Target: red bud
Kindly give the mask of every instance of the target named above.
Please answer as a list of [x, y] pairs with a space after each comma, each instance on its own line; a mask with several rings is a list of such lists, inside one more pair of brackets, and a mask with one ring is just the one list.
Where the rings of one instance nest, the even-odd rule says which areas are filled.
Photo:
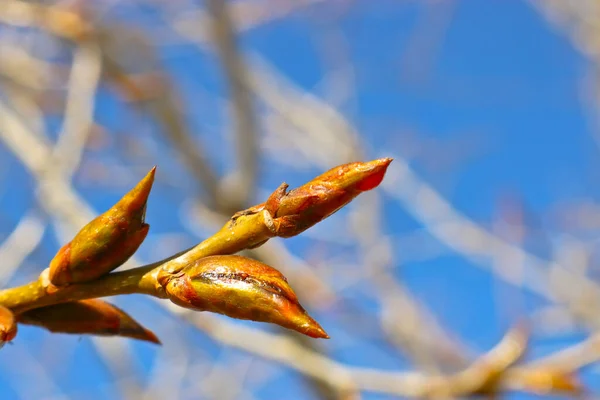
[[324, 173], [305, 184], [286, 193], [288, 185], [284, 183], [272, 194], [266, 202], [236, 214], [234, 218], [242, 214], [256, 213], [265, 209], [270, 212], [274, 220], [277, 236], [284, 237], [295, 236], [331, 215], [351, 201], [362, 192], [370, 190], [378, 186], [381, 182], [392, 159], [388, 157], [367, 162], [356, 162], [338, 166]]

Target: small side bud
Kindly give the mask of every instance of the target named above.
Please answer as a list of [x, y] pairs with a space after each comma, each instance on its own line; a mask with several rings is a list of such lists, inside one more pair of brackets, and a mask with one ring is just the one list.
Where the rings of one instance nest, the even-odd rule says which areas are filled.
[[114, 305], [98, 299], [90, 299], [53, 305], [30, 310], [18, 315], [18, 323], [42, 327], [54, 333], [81, 334], [87, 334], [105, 336], [115, 336], [126, 337], [161, 344], [155, 334], [141, 325], [126, 313]]
[[17, 333], [17, 324], [13, 312], [7, 308], [0, 306], [0, 348], [4, 346], [4, 344], [13, 340]]
[[136, 252], [148, 233], [149, 225], [145, 223], [145, 214], [148, 197], [153, 184], [156, 166], [138, 184], [110, 209], [93, 220], [80, 230], [71, 242], [61, 248], [50, 263], [49, 280], [53, 285], [62, 286], [69, 284], [94, 280], [108, 273], [123, 264]]
[[178, 273], [173, 275], [167, 273], [159, 274], [158, 279], [172, 302], [182, 307], [199, 311], [208, 311], [226, 315], [233, 318], [272, 323], [294, 330], [314, 338], [330, 338], [315, 320], [311, 318], [301, 305], [286, 279], [279, 271], [258, 261], [235, 255], [221, 255], [202, 258], [189, 264]]

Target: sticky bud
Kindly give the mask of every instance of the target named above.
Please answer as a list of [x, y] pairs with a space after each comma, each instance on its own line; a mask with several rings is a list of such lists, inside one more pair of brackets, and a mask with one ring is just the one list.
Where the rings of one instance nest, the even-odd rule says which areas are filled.
[[141, 325], [126, 313], [114, 305], [98, 299], [90, 299], [53, 305], [30, 310], [18, 315], [18, 323], [42, 327], [54, 333], [81, 334], [87, 334], [105, 336], [114, 336], [127, 337], [159, 344], [159, 340], [155, 334]]
[[145, 215], [147, 200], [153, 184], [156, 166], [137, 184], [137, 185], [110, 209], [93, 220], [80, 230], [71, 242], [61, 248], [50, 263], [49, 272], [49, 278], [51, 283], [56, 286], [63, 286], [67, 284], [94, 280], [108, 273], [123, 264], [134, 254], [145, 238], [149, 229], [149, 225], [145, 223]]
[[311, 318], [301, 305], [286, 279], [279, 271], [265, 264], [245, 257], [233, 255], [221, 255], [202, 258], [190, 263], [175, 275], [162, 271], [158, 276], [158, 280], [172, 302], [182, 307], [199, 311], [208, 311], [226, 315], [233, 318], [272, 323], [294, 330], [314, 338], [330, 338], [315, 320]]
[[0, 347], [2, 347], [8, 342], [13, 340], [17, 333], [17, 326], [14, 315], [11, 310], [0, 305]]
[[375, 188], [381, 183], [392, 158], [383, 158], [367, 162], [357, 162], [340, 165], [318, 176], [302, 186], [287, 192], [288, 185], [284, 183], [272, 194], [266, 202], [243, 211], [235, 215], [254, 213], [266, 209], [274, 219], [276, 234], [281, 237], [291, 237], [297, 235], [336, 212], [351, 201], [361, 193]]

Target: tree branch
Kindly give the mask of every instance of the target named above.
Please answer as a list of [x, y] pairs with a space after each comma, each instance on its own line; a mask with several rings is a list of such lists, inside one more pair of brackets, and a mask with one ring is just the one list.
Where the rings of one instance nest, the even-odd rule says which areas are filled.
[[248, 84], [247, 70], [237, 47], [235, 39], [235, 28], [228, 8], [228, 3], [221, 0], [208, 0], [207, 5], [213, 18], [211, 23], [213, 38], [225, 72], [229, 82], [233, 107], [234, 127], [237, 137], [236, 143], [238, 158], [238, 168], [235, 175], [235, 187], [239, 193], [235, 197], [238, 201], [238, 205], [231, 205], [238, 208], [244, 205], [252, 196], [256, 183], [258, 151], [258, 130], [257, 123], [253, 110], [252, 100]]

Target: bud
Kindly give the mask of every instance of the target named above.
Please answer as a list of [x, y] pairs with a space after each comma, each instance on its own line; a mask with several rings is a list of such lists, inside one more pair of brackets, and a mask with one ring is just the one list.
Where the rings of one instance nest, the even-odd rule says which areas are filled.
[[329, 338], [325, 331], [307, 313], [300, 304], [295, 294], [288, 284], [286, 278], [277, 270], [260, 262], [245, 257], [233, 255], [220, 255], [201, 258], [187, 265], [178, 274], [170, 274], [164, 270], [159, 273], [158, 280], [172, 302], [182, 307], [200, 311], [208, 311], [223, 314], [233, 318], [272, 323], [294, 330], [314, 338]]
[[137, 184], [137, 185], [111, 208], [90, 222], [76, 235], [72, 241], [61, 248], [50, 263], [49, 276], [51, 283], [57, 286], [63, 286], [67, 284], [94, 280], [108, 273], [123, 264], [134, 254], [145, 238], [149, 229], [149, 225], [145, 223], [146, 204], [153, 183], [156, 166]]
[[84, 300], [64, 303], [33, 309], [18, 315], [18, 323], [42, 327], [54, 333], [84, 334], [127, 337], [159, 344], [159, 340], [154, 333], [146, 329], [126, 313], [112, 304], [96, 299]]
[[13, 312], [7, 308], [0, 306], [0, 347], [4, 346], [4, 344], [13, 340], [17, 333], [17, 326]]
[[341, 165], [333, 168], [303, 185], [286, 193], [288, 185], [284, 183], [273, 193], [265, 203], [256, 206], [235, 215], [256, 213], [264, 209], [270, 212], [274, 220], [277, 236], [284, 237], [292, 237], [302, 232], [331, 215], [351, 201], [362, 192], [370, 190], [378, 186], [381, 182], [392, 159], [388, 157], [367, 162], [357, 162]]

